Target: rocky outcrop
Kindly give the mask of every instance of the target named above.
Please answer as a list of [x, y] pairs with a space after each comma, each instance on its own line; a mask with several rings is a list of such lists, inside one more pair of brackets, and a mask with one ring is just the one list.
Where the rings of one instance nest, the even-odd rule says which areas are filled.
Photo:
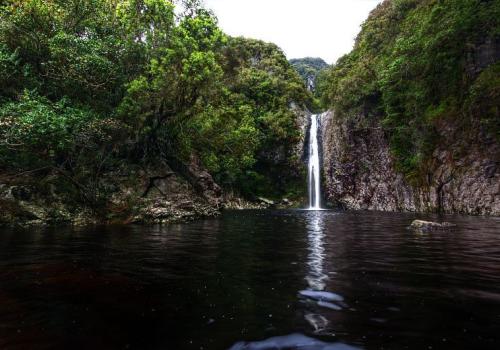
[[425, 232], [443, 230], [448, 230], [452, 228], [456, 227], [456, 225], [452, 223], [446, 222], [440, 222], [442, 223], [419, 220], [415, 220], [411, 223], [410, 228], [413, 230], [419, 232]]
[[491, 65], [500, 60], [500, 38], [485, 37], [482, 42], [477, 43], [473, 45], [469, 45], [467, 49], [466, 64], [466, 70], [470, 78], [475, 78], [482, 71]]
[[0, 225], [4, 225], [17, 224], [22, 226], [41, 225], [72, 224], [78, 225], [95, 223], [95, 219], [92, 211], [86, 208], [64, 198], [52, 188], [51, 179], [48, 179], [49, 183], [38, 183], [29, 178], [25, 177], [12, 181], [3, 180], [0, 184]]
[[324, 179], [325, 194], [328, 201], [337, 206], [347, 209], [358, 209], [392, 211], [399, 211], [406, 210], [415, 211], [419, 209], [413, 200], [414, 194], [412, 188], [405, 183], [403, 176], [395, 172], [393, 162], [390, 156], [388, 146], [384, 140], [383, 131], [376, 126], [362, 129], [357, 129], [355, 121], [345, 122], [335, 119], [332, 112], [324, 114], [322, 124], [322, 138]]
[[133, 166], [129, 164], [104, 175], [99, 184], [100, 205], [93, 205], [80, 200], [77, 191], [60, 177], [53, 173], [39, 174], [31, 174], [24, 176], [3, 176], [0, 180], [0, 225], [14, 224], [23, 226], [36, 225], [56, 225], [61, 224], [82, 225], [100, 223], [166, 223], [192, 220], [198, 218], [218, 215], [221, 199], [220, 188], [214, 183], [209, 174], [191, 164], [188, 168], [192, 171], [194, 185], [169, 167], [166, 163], [160, 162], [153, 166]]
[[437, 147], [428, 162], [426, 172], [418, 185], [411, 185], [401, 174], [396, 171], [394, 161], [391, 155], [385, 133], [375, 120], [371, 124], [361, 116], [348, 121], [337, 119], [330, 111], [323, 118], [323, 156], [326, 199], [333, 205], [349, 209], [459, 213], [479, 215], [500, 215], [500, 150], [497, 142], [489, 137], [478, 127], [466, 133], [458, 130], [450, 123], [443, 122], [439, 127], [440, 140]]
[[222, 204], [222, 189], [214, 180], [207, 170], [203, 168], [200, 161], [196, 156], [192, 155], [189, 164], [185, 164], [173, 158], [169, 159], [169, 163], [174, 169], [178, 173], [188, 181], [198, 193], [202, 195], [212, 206], [219, 208]]

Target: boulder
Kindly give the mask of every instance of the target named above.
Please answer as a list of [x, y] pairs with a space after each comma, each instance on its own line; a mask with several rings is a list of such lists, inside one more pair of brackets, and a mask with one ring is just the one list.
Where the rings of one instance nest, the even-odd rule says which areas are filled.
[[263, 204], [268, 205], [266, 206], [271, 206], [275, 205], [275, 202], [269, 199], [262, 197], [258, 197], [258, 200]]
[[420, 231], [446, 230], [457, 226], [455, 224], [447, 222], [440, 222], [442, 223], [428, 221], [420, 220], [414, 220], [410, 226], [413, 230]]

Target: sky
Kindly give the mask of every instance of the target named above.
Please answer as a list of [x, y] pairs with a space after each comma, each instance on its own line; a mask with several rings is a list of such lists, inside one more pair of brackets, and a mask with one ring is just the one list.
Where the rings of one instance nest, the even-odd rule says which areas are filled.
[[213, 10], [218, 18], [220, 27], [229, 35], [249, 37], [275, 43], [283, 49], [288, 58], [315, 57], [321, 57], [328, 63], [335, 63], [337, 59], [351, 50], [356, 36], [360, 30], [360, 26], [370, 12], [383, 0], [204, 0], [206, 7]]

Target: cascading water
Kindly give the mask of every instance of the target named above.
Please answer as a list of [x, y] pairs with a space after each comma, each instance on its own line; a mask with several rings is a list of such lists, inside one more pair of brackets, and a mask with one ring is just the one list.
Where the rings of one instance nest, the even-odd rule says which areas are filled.
[[308, 182], [309, 204], [309, 210], [317, 210], [321, 209], [321, 195], [320, 172], [320, 167], [319, 144], [318, 139], [319, 119], [321, 115], [311, 115], [311, 123], [309, 139], [309, 149], [308, 172]]

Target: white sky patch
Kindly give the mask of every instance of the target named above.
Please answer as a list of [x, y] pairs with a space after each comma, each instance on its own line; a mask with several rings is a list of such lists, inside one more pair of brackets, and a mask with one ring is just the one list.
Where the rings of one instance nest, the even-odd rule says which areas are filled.
[[213, 10], [219, 20], [219, 24], [226, 33], [232, 36], [241, 36], [258, 39], [275, 43], [283, 49], [288, 58], [299, 58], [309, 56], [322, 58], [329, 63], [334, 63], [337, 59], [351, 50], [356, 36], [360, 30], [360, 26], [370, 13], [383, 0], [204, 0], [206, 7]]

